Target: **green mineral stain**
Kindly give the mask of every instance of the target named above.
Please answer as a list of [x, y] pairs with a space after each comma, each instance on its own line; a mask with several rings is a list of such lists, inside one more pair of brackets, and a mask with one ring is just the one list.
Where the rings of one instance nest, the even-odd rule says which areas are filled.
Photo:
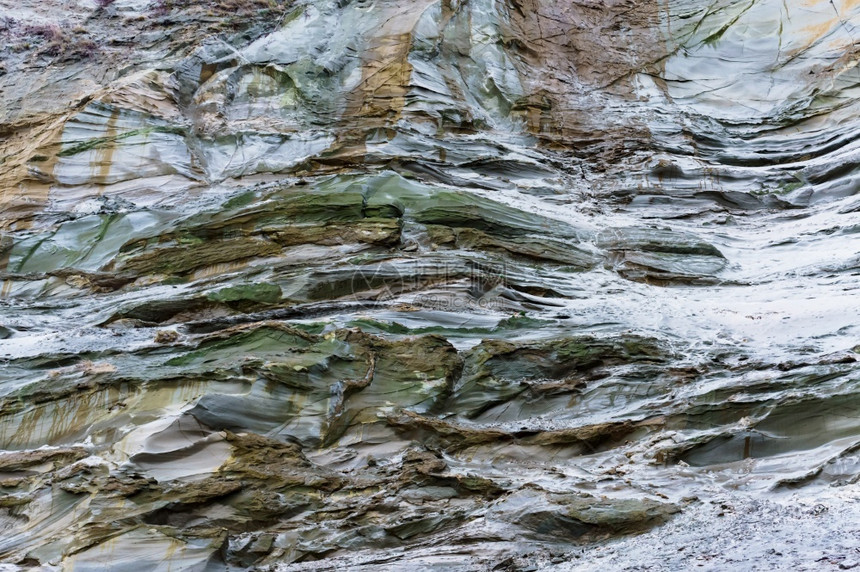
[[277, 302], [281, 299], [282, 292], [280, 287], [274, 284], [266, 283], [259, 283], [255, 284], [247, 284], [224, 288], [208, 294], [207, 298], [212, 301], [219, 302], [249, 301], [268, 304], [272, 304]]
[[253, 203], [256, 197], [256, 193], [248, 191], [250, 192], [244, 192], [231, 198], [222, 205], [222, 209], [227, 210], [245, 207]]
[[224, 339], [213, 340], [202, 343], [197, 349], [186, 354], [169, 359], [164, 365], [180, 367], [208, 367], [219, 363], [226, 367], [231, 364], [236, 365], [236, 360], [246, 356], [253, 356], [258, 359], [262, 359], [267, 356], [288, 354], [294, 351], [299, 351], [310, 346], [313, 341], [308, 339], [308, 334], [293, 330], [264, 327], [248, 332], [242, 332]]
[[182, 128], [170, 126], [156, 126], [132, 130], [112, 137], [103, 137], [90, 139], [70, 146], [57, 153], [57, 157], [63, 157], [72, 156], [84, 152], [104, 147], [119, 141], [140, 135], [146, 136], [152, 133], [166, 133], [184, 136], [186, 132]]

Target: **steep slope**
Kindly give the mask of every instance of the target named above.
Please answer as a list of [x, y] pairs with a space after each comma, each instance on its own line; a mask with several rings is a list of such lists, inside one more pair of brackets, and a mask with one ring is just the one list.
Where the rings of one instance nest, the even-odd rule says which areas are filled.
[[[859, 539], [850, 527], [857, 517], [860, 276], [858, 3], [854, 1], [578, 1], [520, 0], [116, 1], [1, 2], [0, 134], [0, 450], [0, 561], [25, 568], [211, 570], [270, 569], [588, 569], [596, 555], [612, 568], [711, 566], [774, 569], [850, 564]], [[709, 528], [720, 517], [721, 549], [710, 549]], [[795, 544], [787, 518], [807, 534]]]

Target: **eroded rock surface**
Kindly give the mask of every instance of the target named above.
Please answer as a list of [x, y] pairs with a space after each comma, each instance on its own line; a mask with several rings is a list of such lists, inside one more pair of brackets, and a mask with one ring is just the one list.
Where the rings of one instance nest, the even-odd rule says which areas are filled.
[[[243, 570], [504, 570], [687, 567], [801, 569], [849, 567], [856, 561], [860, 435], [858, 165], [860, 4], [853, 1], [552, 1], [544, 0], [36, 1], [0, 2], [0, 562], [14, 569]], [[717, 555], [708, 530], [722, 534]]]

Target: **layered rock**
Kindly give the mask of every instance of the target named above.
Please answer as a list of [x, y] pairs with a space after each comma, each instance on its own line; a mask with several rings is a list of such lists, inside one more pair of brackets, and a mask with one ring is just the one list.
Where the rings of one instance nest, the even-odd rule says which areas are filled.
[[[578, 557], [628, 545], [648, 560], [655, 532], [631, 536], [665, 524], [669, 546], [686, 544], [684, 525], [727, 513], [725, 494], [737, 494], [752, 516], [793, 493], [814, 504], [850, 501], [857, 474], [857, 149], [857, 4], [853, 2], [558, 2], [507, 0], [256, 2], [79, 2], [17, 4], [0, 23], [4, 47], [0, 75], [0, 458], [0, 560], [19, 567], [190, 569], [401, 569], [407, 566], [470, 569], [578, 568]], [[722, 566], [807, 566], [818, 557], [794, 552], [790, 563], [755, 551], [743, 556], [727, 551]], [[707, 552], [700, 537], [689, 554]]]

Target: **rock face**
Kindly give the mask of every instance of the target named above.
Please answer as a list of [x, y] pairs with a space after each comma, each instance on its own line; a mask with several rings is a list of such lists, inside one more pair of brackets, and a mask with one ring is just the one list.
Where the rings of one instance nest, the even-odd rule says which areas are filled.
[[[648, 1], [451, 0], [155, 0], [0, 2], [0, 558], [5, 566], [75, 570], [586, 569], [595, 554], [613, 565], [790, 569], [853, 562], [847, 523], [856, 523], [860, 436], [858, 346], [860, 55], [860, 4], [854, 1]], [[719, 516], [721, 532], [758, 548], [712, 554], [698, 529]], [[790, 547], [791, 527], [767, 523], [769, 514], [847, 539]], [[773, 538], [786, 543], [779, 553], [759, 549]], [[673, 555], [662, 562], [656, 542]]]

